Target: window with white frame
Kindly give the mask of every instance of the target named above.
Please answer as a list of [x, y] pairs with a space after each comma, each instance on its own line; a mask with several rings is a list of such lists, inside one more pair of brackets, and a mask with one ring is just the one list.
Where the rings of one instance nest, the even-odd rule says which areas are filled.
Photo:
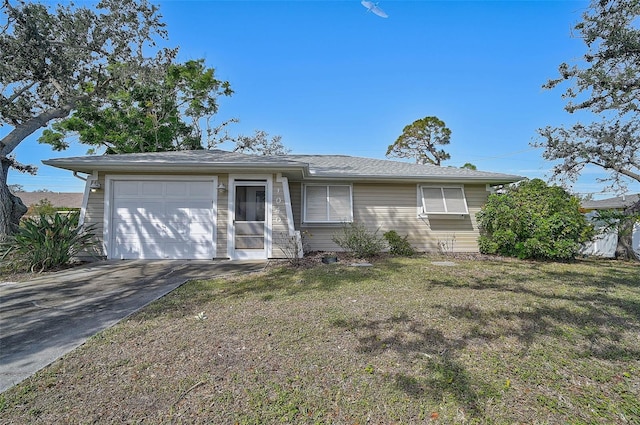
[[468, 209], [464, 192], [463, 187], [457, 186], [420, 186], [420, 192], [422, 203], [422, 214], [428, 214], [437, 215], [441, 214], [464, 215], [468, 214]]
[[303, 221], [306, 223], [334, 223], [349, 222], [353, 221], [352, 202], [352, 188], [348, 185], [304, 185], [304, 204]]

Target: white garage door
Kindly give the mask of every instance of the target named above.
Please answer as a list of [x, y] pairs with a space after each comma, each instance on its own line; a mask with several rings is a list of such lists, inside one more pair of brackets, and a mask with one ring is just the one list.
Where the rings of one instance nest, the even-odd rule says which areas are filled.
[[113, 180], [111, 200], [111, 258], [124, 259], [212, 259], [215, 255], [214, 241], [215, 227], [215, 203], [216, 187], [213, 178], [205, 181], [157, 180], [144, 181], [136, 180]]

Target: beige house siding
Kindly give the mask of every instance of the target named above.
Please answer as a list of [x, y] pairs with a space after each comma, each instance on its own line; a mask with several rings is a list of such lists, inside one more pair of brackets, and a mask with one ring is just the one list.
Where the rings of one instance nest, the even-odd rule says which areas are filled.
[[[479, 233], [475, 215], [486, 201], [489, 194], [484, 185], [463, 185], [469, 211], [469, 215], [462, 218], [433, 218], [419, 217], [418, 184], [393, 184], [353, 183], [353, 209], [355, 221], [366, 225], [369, 230], [374, 231], [378, 230], [380, 236], [388, 230], [394, 230], [402, 236], [409, 235], [409, 241], [419, 251], [433, 252], [438, 251], [440, 243], [445, 249], [455, 252], [478, 252], [477, 240]], [[289, 182], [290, 206], [287, 202], [285, 194], [286, 189], [276, 175], [272, 175], [273, 183], [271, 220], [272, 224], [272, 258], [285, 258], [290, 256], [294, 239], [290, 238], [287, 208], [292, 209], [294, 229], [302, 232], [307, 250], [314, 251], [338, 251], [342, 249], [332, 242], [333, 235], [341, 231], [342, 224], [308, 225], [301, 223], [302, 211], [302, 182]], [[104, 231], [104, 218], [105, 174], [100, 172], [98, 179], [103, 189], [89, 193], [85, 214], [85, 225], [95, 225], [95, 233], [102, 243]], [[227, 248], [228, 204], [229, 191], [217, 191], [216, 242], [216, 258], [228, 258]], [[219, 183], [229, 187], [229, 174], [216, 174]], [[106, 255], [101, 248], [99, 255]]]
[[104, 232], [104, 208], [105, 204], [104, 199], [105, 193], [104, 189], [105, 185], [105, 175], [102, 173], [98, 175], [98, 181], [103, 189], [95, 191], [96, 192], [89, 191], [86, 208], [84, 214], [84, 224], [87, 226], [93, 226], [93, 233], [95, 236], [97, 242], [95, 246], [95, 256], [101, 257], [105, 257], [104, 244], [103, 238]]
[[[456, 252], [478, 252], [477, 239], [479, 233], [475, 216], [485, 202], [489, 194], [483, 185], [465, 185], [464, 189], [470, 215], [460, 218], [427, 218], [418, 216], [418, 186], [414, 184], [371, 184], [353, 183], [353, 206], [354, 220], [359, 223], [364, 223], [370, 231], [377, 231], [380, 236], [388, 230], [395, 230], [400, 236], [409, 235], [409, 242], [419, 251], [431, 252], [439, 250], [439, 242], [446, 250]], [[300, 183], [291, 184], [292, 204], [296, 227], [311, 235], [306, 240], [310, 251], [337, 251], [342, 250], [331, 239], [334, 234], [341, 232], [342, 226], [338, 224], [316, 225], [307, 225], [300, 223], [302, 214], [302, 191]]]
[[227, 245], [228, 237], [227, 230], [227, 226], [229, 222], [228, 204], [229, 198], [229, 174], [218, 174], [218, 185], [223, 184], [228, 189], [223, 191], [218, 191], [217, 195], [216, 238], [216, 258], [228, 258]]
[[289, 226], [287, 214], [287, 209], [292, 206], [288, 203], [285, 195], [287, 190], [283, 185], [282, 181], [278, 181], [278, 179], [274, 177], [273, 182], [272, 209], [272, 258], [290, 258], [295, 252], [295, 237], [289, 234]]

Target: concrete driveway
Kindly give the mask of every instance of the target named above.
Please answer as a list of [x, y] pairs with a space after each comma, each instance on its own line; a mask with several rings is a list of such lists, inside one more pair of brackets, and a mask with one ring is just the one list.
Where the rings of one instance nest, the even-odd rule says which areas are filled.
[[208, 278], [227, 274], [258, 271], [264, 268], [266, 262], [194, 261], [164, 260], [153, 261], [138, 260], [134, 261], [110, 261], [91, 264], [39, 277], [27, 282], [13, 283], [0, 283], [0, 392], [5, 391], [85, 342], [87, 338], [111, 326], [191, 279]]

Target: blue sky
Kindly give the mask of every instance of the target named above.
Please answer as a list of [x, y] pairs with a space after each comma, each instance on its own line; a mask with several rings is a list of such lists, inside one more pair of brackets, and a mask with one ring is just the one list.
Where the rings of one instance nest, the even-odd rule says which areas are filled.
[[[585, 1], [380, 1], [379, 6], [390, 16], [387, 20], [370, 13], [356, 0], [322, 1], [305, 0], [273, 1], [181, 1], [165, 0], [158, 3], [169, 32], [168, 46], [180, 46], [180, 60], [204, 58], [207, 65], [216, 68], [217, 77], [229, 81], [236, 94], [221, 100], [216, 124], [233, 117], [241, 121], [230, 128], [231, 134], [252, 134], [257, 128], [282, 137], [283, 143], [295, 153], [341, 154], [385, 158], [386, 149], [401, 133], [404, 126], [424, 116], [439, 116], [452, 131], [451, 144], [445, 148], [452, 156], [445, 166], [460, 166], [469, 161], [482, 170], [545, 178], [551, 166], [529, 143], [536, 138], [536, 129], [548, 125], [570, 124], [577, 118], [563, 111], [562, 89], [542, 90], [542, 84], [556, 76], [559, 63], [580, 59], [586, 47], [579, 39], [571, 37], [571, 30], [589, 3]], [[10, 174], [10, 183], [20, 183], [28, 190], [44, 188], [56, 191], [81, 191], [83, 185], [69, 173], [41, 165], [37, 177]], [[16, 150], [18, 161], [39, 164], [42, 159], [85, 154], [86, 146], [78, 145], [61, 154], [37, 143], [34, 135]], [[598, 192], [605, 186], [594, 182], [598, 169], [588, 169], [573, 190], [582, 193]], [[640, 192], [640, 185], [630, 185], [630, 192]]]

